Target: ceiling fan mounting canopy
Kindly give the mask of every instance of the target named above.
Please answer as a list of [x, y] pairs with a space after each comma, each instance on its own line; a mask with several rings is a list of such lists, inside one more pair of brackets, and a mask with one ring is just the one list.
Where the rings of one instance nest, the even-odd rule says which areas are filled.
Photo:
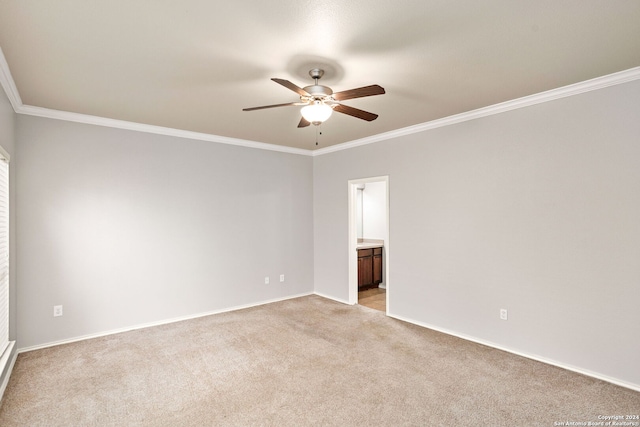
[[323, 69], [318, 68], [314, 68], [309, 71], [309, 75], [315, 80], [317, 80], [321, 78], [324, 74], [325, 73]]
[[311, 124], [318, 125], [330, 117], [333, 110], [364, 120], [369, 121], [375, 120], [379, 115], [345, 105], [340, 102], [344, 100], [376, 95], [384, 94], [385, 90], [380, 85], [373, 85], [334, 93], [331, 88], [318, 84], [319, 79], [324, 75], [324, 70], [318, 68], [314, 68], [309, 71], [309, 75], [315, 80], [314, 84], [301, 88], [289, 81], [284, 79], [272, 78], [271, 80], [297, 93], [300, 98], [300, 102], [296, 102], [281, 104], [277, 104], [243, 109], [243, 111], [249, 111], [286, 106], [305, 106], [301, 111], [303, 116], [297, 127], [305, 127]]

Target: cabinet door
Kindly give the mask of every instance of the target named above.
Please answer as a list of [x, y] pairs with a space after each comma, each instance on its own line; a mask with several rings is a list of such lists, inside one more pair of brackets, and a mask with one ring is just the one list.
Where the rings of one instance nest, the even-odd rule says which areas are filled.
[[366, 256], [364, 257], [358, 257], [358, 287], [364, 287], [371, 286], [373, 283], [373, 256]]
[[376, 285], [380, 284], [382, 281], [382, 256], [381, 254], [377, 254], [373, 256], [373, 284]]

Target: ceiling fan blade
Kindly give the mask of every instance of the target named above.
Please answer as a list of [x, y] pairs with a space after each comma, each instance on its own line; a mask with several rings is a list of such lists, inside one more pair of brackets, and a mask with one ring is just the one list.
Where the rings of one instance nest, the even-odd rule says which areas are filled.
[[[263, 106], [247, 108], [244, 108], [243, 111], [251, 111], [263, 109], [264, 109], [287, 106], [291, 106], [302, 105], [298, 102], [294, 102], [292, 103], [288, 103], [278, 104]], [[304, 105], [306, 104], [301, 104]]]
[[372, 85], [364, 87], [338, 92], [333, 94], [333, 98], [338, 101], [363, 97], [377, 95], [385, 94], [385, 89], [378, 85]]
[[372, 121], [376, 119], [379, 115], [372, 113], [342, 104], [339, 104], [334, 107], [334, 111], [335, 111], [352, 116], [358, 118], [368, 121]]
[[306, 127], [310, 125], [310, 121], [309, 123], [304, 117], [302, 117], [297, 127], [300, 128]]
[[283, 79], [276, 78], [272, 78], [271, 80], [297, 93], [298, 95], [303, 96], [310, 96], [307, 92], [293, 83], [287, 80]]

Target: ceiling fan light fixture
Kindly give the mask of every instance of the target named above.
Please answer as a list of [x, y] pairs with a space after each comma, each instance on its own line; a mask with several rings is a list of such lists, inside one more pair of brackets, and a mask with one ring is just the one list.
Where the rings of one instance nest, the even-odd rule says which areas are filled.
[[315, 125], [319, 125], [325, 121], [332, 115], [333, 109], [328, 105], [321, 101], [315, 101], [311, 104], [306, 106], [301, 109], [301, 113], [305, 120]]

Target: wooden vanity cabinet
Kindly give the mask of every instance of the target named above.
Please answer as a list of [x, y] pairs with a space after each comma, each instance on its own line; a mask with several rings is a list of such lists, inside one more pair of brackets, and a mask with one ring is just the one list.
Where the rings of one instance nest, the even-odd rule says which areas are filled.
[[358, 250], [358, 288], [365, 288], [377, 286], [382, 282], [382, 247], [377, 248], [361, 249]]

